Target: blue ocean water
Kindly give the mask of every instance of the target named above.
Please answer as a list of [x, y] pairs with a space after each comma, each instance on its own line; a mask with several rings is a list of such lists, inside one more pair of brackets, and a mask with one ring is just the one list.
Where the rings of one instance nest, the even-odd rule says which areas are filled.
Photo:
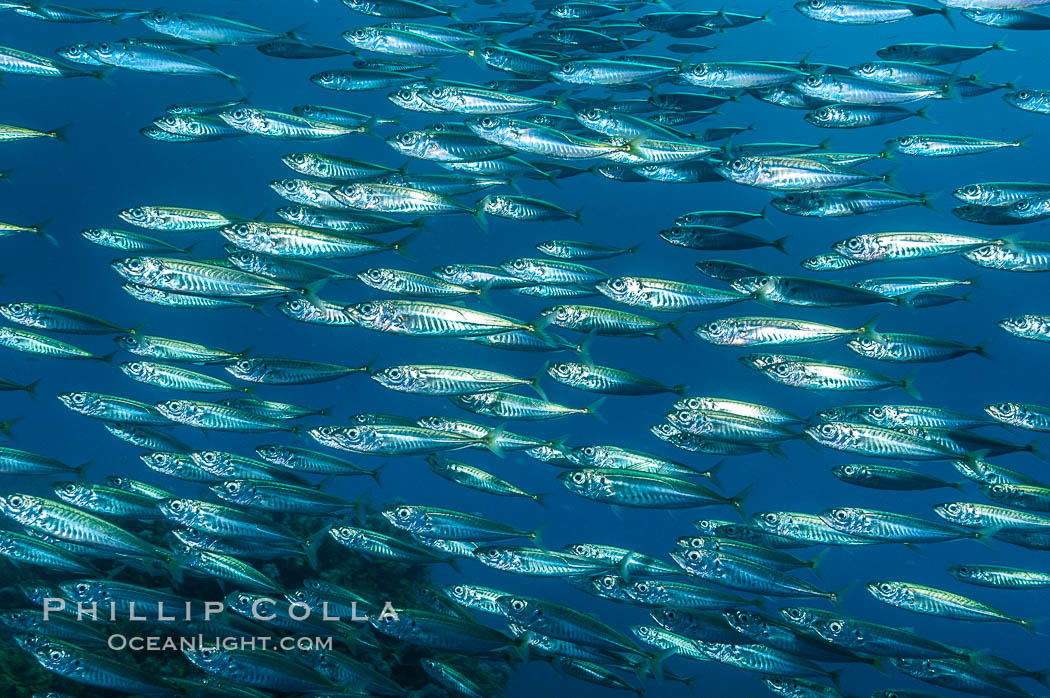
[[[0, 181], [0, 219], [24, 223], [47, 220], [57, 247], [27, 235], [0, 241], [0, 301], [53, 302], [148, 332], [252, 353], [351, 364], [450, 363], [530, 376], [543, 366], [546, 356], [503, 352], [457, 340], [397, 338], [357, 328], [328, 328], [296, 323], [275, 312], [174, 310], [142, 304], [127, 296], [109, 263], [118, 255], [80, 238], [83, 227], [125, 227], [116, 213], [143, 204], [186, 206], [274, 220], [273, 208], [285, 204], [267, 184], [290, 174], [279, 158], [288, 151], [313, 150], [396, 166], [404, 162], [382, 140], [357, 135], [309, 145], [249, 138], [198, 144], [165, 144], [144, 139], [138, 131], [171, 104], [237, 98], [241, 93], [223, 80], [114, 72], [104, 82], [3, 76], [0, 121], [43, 129], [69, 124], [66, 142], [38, 140], [1, 146], [0, 169], [11, 169], [10, 181]], [[775, 212], [746, 230], [772, 238], [787, 236], [787, 256], [772, 249], [709, 253], [669, 246], [656, 235], [680, 214], [697, 209], [762, 210], [770, 195], [729, 183], [684, 184], [622, 183], [587, 174], [557, 181], [522, 181], [524, 193], [583, 211], [582, 222], [526, 223], [492, 219], [484, 232], [467, 216], [434, 217], [411, 243], [410, 257], [374, 256], [334, 264], [348, 271], [384, 265], [422, 272], [448, 262], [497, 263], [515, 256], [535, 256], [534, 244], [555, 237], [641, 247], [638, 253], [594, 263], [606, 272], [707, 283], [693, 265], [704, 258], [731, 258], [776, 274], [801, 274], [798, 261], [856, 233], [893, 230], [934, 230], [996, 236], [951, 215], [951, 190], [974, 181], [1046, 181], [1046, 116], [1015, 110], [994, 93], [960, 101], [929, 102], [930, 124], [916, 119], [856, 131], [826, 131], [805, 123], [801, 113], [742, 98], [699, 126], [755, 126], [738, 141], [818, 142], [830, 136], [832, 149], [850, 153], [880, 150], [887, 139], [909, 133], [959, 134], [1009, 140], [1031, 135], [1027, 148], [956, 159], [899, 158], [890, 163], [903, 190], [932, 193], [933, 206], [837, 220], [792, 218]], [[820, 277], [847, 281], [908, 274], [977, 279], [967, 302], [921, 310], [878, 306], [878, 328], [977, 342], [989, 340], [990, 360], [973, 355], [918, 367], [915, 380], [925, 403], [977, 414], [988, 404], [1003, 401], [1046, 403], [1048, 386], [1044, 345], [1008, 336], [995, 323], [1009, 314], [1048, 312], [1046, 278], [980, 269], [956, 256], [918, 262], [869, 266]], [[613, 544], [664, 557], [697, 517], [736, 518], [728, 507], [678, 511], [618, 510], [573, 496], [554, 480], [559, 471], [515, 452], [504, 457], [473, 450], [459, 456], [532, 492], [550, 492], [547, 508], [464, 489], [432, 474], [420, 458], [391, 460], [379, 486], [365, 478], [335, 480], [327, 490], [351, 499], [366, 494], [376, 504], [401, 501], [481, 513], [527, 530], [545, 525], [544, 540], [554, 550], [574, 541]], [[1046, 637], [1009, 624], [970, 623], [916, 615], [880, 604], [863, 589], [873, 579], [901, 579], [963, 593], [1022, 617], [1046, 615], [1048, 592], [982, 589], [961, 584], [945, 571], [950, 565], [976, 561], [1047, 570], [1045, 554], [999, 543], [962, 541], [907, 548], [897, 545], [831, 549], [813, 581], [826, 590], [849, 586], [842, 608], [856, 617], [914, 629], [928, 637], [1001, 655], [1032, 669], [1048, 666]], [[760, 402], [804, 416], [843, 402], [911, 402], [900, 390], [859, 396], [812, 393], [776, 385], [736, 360], [745, 351], [708, 345], [688, 333], [706, 318], [772, 313], [855, 327], [872, 316], [872, 308], [798, 310], [744, 304], [686, 318], [686, 338], [598, 338], [591, 347], [594, 361], [689, 386], [689, 393]], [[8, 350], [0, 356], [0, 376], [22, 382], [42, 379], [36, 397], [4, 392], [0, 419], [18, 418], [13, 445], [73, 463], [90, 461], [89, 480], [117, 474], [161, 481], [138, 460], [138, 449], [108, 436], [101, 424], [71, 413], [54, 397], [59, 392], [88, 389], [156, 403], [168, 394], [130, 380], [109, 364], [31, 358]], [[725, 9], [757, 15], [769, 10], [769, 20], [705, 39], [719, 46], [706, 60], [800, 60], [851, 65], [875, 58], [876, 48], [904, 41], [989, 45], [1004, 33], [957, 19], [954, 28], [936, 15], [883, 26], [837, 27], [807, 20], [786, 3], [741, 1]], [[796, 441], [785, 444], [786, 456], [734, 456], [722, 469], [723, 492], [730, 495], [755, 482], [745, 510], [818, 512], [832, 506], [854, 505], [933, 518], [932, 505], [950, 500], [985, 501], [972, 483], [961, 491], [890, 492], [862, 489], [838, 481], [828, 469], [856, 458]], [[273, 59], [249, 47], [232, 47], [202, 57], [241, 78], [240, 89], [258, 107], [286, 111], [299, 104], [321, 104], [400, 119], [402, 129], [421, 127], [440, 119], [396, 110], [382, 91], [343, 93], [323, 91], [307, 79], [326, 67], [349, 67], [351, 57], [302, 61]], [[603, 443], [646, 450], [702, 467], [719, 459], [680, 452], [650, 435], [648, 427], [661, 421], [674, 396], [610, 397], [602, 407], [607, 424], [582, 416], [509, 428], [578, 445]], [[361, 411], [472, 418], [445, 400], [390, 392], [361, 374], [318, 386], [261, 386], [257, 396], [331, 410], [333, 424]], [[299, 30], [310, 41], [340, 46], [339, 32], [374, 22], [332, 0], [187, 2], [176, 9], [216, 14], [265, 27]], [[577, 592], [563, 580], [516, 577], [464, 560], [461, 571], [434, 569], [436, 581], [466, 580], [571, 605], [622, 629], [651, 620], [643, 610], [615, 604]], [[0, 44], [44, 55], [63, 45], [149, 33], [132, 19], [116, 26], [44, 23], [0, 12]], [[959, 73], [1035, 87], [1045, 86], [1047, 44], [1040, 32], [1014, 32], [1005, 39], [1012, 51], [994, 51], [962, 64]], [[759, 674], [672, 657], [666, 664], [678, 674], [697, 675], [697, 695], [748, 696], [764, 693]], [[515, 669], [506, 695], [600, 696], [609, 692], [559, 674], [536, 660]], [[840, 679], [844, 690], [859, 696], [884, 688], [930, 688], [900, 673], [850, 665]], [[180, 427], [173, 432], [195, 446], [250, 454], [253, 446], [295, 436], [209, 434]], [[903, 377], [912, 369], [862, 360], [838, 342], [804, 347], [798, 352]], [[493, 291], [491, 310], [528, 321], [553, 302]], [[464, 58], [441, 59], [441, 77], [477, 83], [503, 77]], [[353, 281], [329, 283], [321, 297], [348, 304], [383, 295]], [[197, 258], [222, 257], [223, 240], [215, 233], [171, 235], [173, 241], [197, 242]], [[1046, 463], [1025, 452], [993, 459], [1039, 478]], [[467, 20], [531, 8], [523, 1], [494, 6], [470, 5], [460, 13]], [[595, 397], [544, 380], [550, 399], [582, 407]], [[671, 698], [692, 693], [679, 683], [647, 681], [648, 694]], [[116, 348], [108, 337], [79, 337], [73, 342], [102, 354]], [[48, 493], [46, 480], [4, 482], [4, 489]], [[921, 465], [922, 471], [959, 480], [947, 461]], [[166, 487], [196, 497], [200, 486], [167, 480]], [[1046, 239], [1045, 223], [1024, 227], [1024, 239]], [[695, 2], [678, 2], [676, 10], [718, 9]], [[1029, 441], [1031, 433], [995, 431], [1010, 440]], [[666, 40], [658, 39], [638, 52], [661, 53]], [[413, 172], [441, 172], [425, 162], [412, 162]], [[383, 459], [351, 459], [371, 467]], [[769, 608], [795, 603], [771, 598]]]

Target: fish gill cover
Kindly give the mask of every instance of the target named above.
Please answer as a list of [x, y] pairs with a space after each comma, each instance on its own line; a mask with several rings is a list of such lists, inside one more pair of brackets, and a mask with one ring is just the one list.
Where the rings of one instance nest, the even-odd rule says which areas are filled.
[[187, 2], [147, 8], [0, 0], [0, 391], [0, 566], [0, 693], [4, 696], [598, 696], [626, 692], [662, 696], [1026, 696], [1046, 693], [1050, 483], [1037, 438], [1050, 428], [1047, 370], [1050, 189], [1045, 125], [1050, 106], [1044, 0], [802, 0], [794, 4], [561, 0]]

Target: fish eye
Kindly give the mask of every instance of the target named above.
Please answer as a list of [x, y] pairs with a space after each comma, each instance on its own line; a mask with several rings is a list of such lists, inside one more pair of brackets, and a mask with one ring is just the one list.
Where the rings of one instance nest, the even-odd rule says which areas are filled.
[[[814, 86], [819, 85], [821, 81], [819, 76], [810, 74], [812, 75], [807, 75], [804, 81], [807, 85]], [[810, 5], [814, 7], [814, 3], [820, 0], [814, 0]]]
[[778, 516], [774, 513], [766, 513], [763, 517], [766, 522], [770, 524], [776, 523]]
[[691, 550], [685, 555], [689, 560], [695, 562], [700, 560], [702, 556], [699, 552], [695, 550]]
[[833, 621], [827, 626], [832, 632], [837, 633], [842, 630], [843, 624], [839, 621]]
[[592, 446], [588, 446], [581, 449], [582, 453], [587, 457], [591, 457], [595, 456], [597, 452], [596, 448]]
[[833, 515], [835, 519], [840, 521], [844, 521], [848, 519], [848, 513], [844, 510], [839, 509], [839, 510], [834, 511]]
[[23, 496], [15, 494], [8, 498], [8, 503], [16, 508], [20, 508], [23, 504]]
[[466, 591], [465, 587], [461, 585], [455, 585], [452, 590], [454, 595], [459, 596], [464, 595]]
[[510, 605], [512, 609], [516, 611], [520, 611], [524, 609], [526, 605], [524, 601], [518, 600], [513, 600]]
[[411, 510], [406, 507], [401, 507], [396, 510], [395, 514], [398, 518], [402, 520], [408, 520], [411, 516]]
[[736, 171], [742, 171], [746, 169], [747, 165], [746, 160], [742, 159], [736, 159], [731, 162], [730, 165], [731, 168]]
[[225, 485], [225, 489], [227, 493], [232, 494], [236, 494], [240, 491], [241, 487], [240, 483], [234, 482], [226, 482]]
[[353, 37], [361, 39], [368, 37], [368, 32], [362, 28], [353, 31]]
[[1022, 90], [1017, 93], [1017, 97], [1022, 100], [1027, 100], [1031, 97], [1031, 93], [1027, 90]]
[[965, 575], [969, 573], [969, 569], [965, 566], [959, 566], [958, 568], [957, 566], [957, 571], [961, 574]]
[[963, 188], [963, 192], [965, 195], [973, 197], [978, 195], [980, 191], [979, 187], [975, 185], [968, 185]]
[[566, 63], [561, 66], [560, 71], [563, 73], [572, 73], [576, 71], [576, 66], [572, 63]]
[[488, 117], [483, 117], [479, 122], [482, 127], [487, 129], [495, 127], [496, 123], [495, 119]]
[[572, 478], [573, 482], [577, 484], [584, 484], [586, 481], [586, 475], [581, 472], [573, 473]]
[[170, 508], [174, 511], [180, 511], [183, 507], [182, 501], [175, 500], [170, 503]]
[[892, 590], [892, 585], [888, 583], [882, 583], [878, 585], [880, 590], [884, 593], [890, 593]]

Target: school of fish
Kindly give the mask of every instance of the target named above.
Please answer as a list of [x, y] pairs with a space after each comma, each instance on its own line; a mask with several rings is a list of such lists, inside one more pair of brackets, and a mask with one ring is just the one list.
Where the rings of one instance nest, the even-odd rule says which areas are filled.
[[[1012, 273], [1050, 272], [1050, 243], [1016, 231], [1050, 218], [1050, 183], [1003, 178], [958, 187], [937, 228], [880, 229], [880, 212], [930, 206], [941, 191], [904, 191], [895, 176], [922, 158], [941, 158], [965, 171], [984, 153], [1023, 153], [1050, 109], [1050, 82], [992, 82], [981, 77], [982, 55], [1013, 52], [1008, 32], [1050, 30], [1050, 0], [800, 0], [763, 15], [649, 0], [531, 0], [523, 7], [485, 0], [454, 6], [428, 0], [348, 0], [328, 43], [313, 43], [312, 3], [302, 2], [303, 27], [260, 27], [238, 18], [238, 3], [215, 3], [217, 15], [164, 9], [79, 8], [47, 2], [0, 0], [0, 75], [7, 100], [35, 80], [88, 78], [109, 82], [124, 72], [229, 82], [230, 99], [172, 104], [140, 133], [173, 149], [238, 138], [248, 160], [254, 138], [287, 141], [286, 177], [257, 185], [260, 213], [205, 210], [161, 192], [71, 234], [31, 221], [0, 222], [0, 238], [33, 237], [71, 257], [94, 245], [113, 252], [96, 281], [120, 287], [143, 309], [140, 318], [111, 317], [72, 296], [63, 306], [20, 297], [0, 304], [1, 391], [61, 401], [73, 429], [90, 423], [124, 443], [140, 477], [106, 474], [104, 463], [66, 463], [48, 455], [50, 444], [22, 439], [12, 400], [0, 447], [0, 555], [18, 603], [0, 602], [0, 643], [54, 675], [53, 689], [23, 694], [10, 673], [3, 696], [496, 696], [534, 661], [551, 664], [566, 695], [581, 683], [653, 696], [680, 681], [700, 695], [729, 695], [704, 684], [714, 663], [753, 673], [771, 694], [791, 698], [934, 696], [899, 684], [1005, 698], [1046, 694], [1050, 671], [922, 630], [919, 614], [988, 627], [989, 643], [1010, 624], [1040, 636], [1040, 609], [1022, 617], [998, 608], [989, 591], [1050, 589], [1050, 481], [1024, 434], [1050, 431], [1050, 405], [1010, 401], [958, 410], [922, 402], [923, 363], [996, 359], [983, 342], [893, 331], [896, 317], [961, 302]], [[813, 511], [781, 492], [782, 510], [755, 511], [748, 500], [764, 483], [728, 492], [719, 478], [749, 456], [778, 468], [806, 458], [794, 440], [841, 457], [828, 475], [865, 491], [946, 492], [925, 515], [853, 505]], [[922, 23], [931, 43], [893, 43], [853, 65], [733, 56], [715, 44], [781, 13], [800, 14], [843, 42], [867, 25]], [[259, 313], [259, 332], [294, 336], [307, 322], [348, 339], [347, 363], [273, 355], [171, 335], [148, 317], [157, 306], [193, 313]], [[824, 555], [833, 547], [927, 546], [962, 540], [943, 588], [918, 583], [906, 565], [834, 590], [818, 576]], [[612, 196], [642, 197], [647, 182], [680, 184], [682, 207], [653, 213], [636, 246], [613, 246], [585, 217], [595, 201], [566, 201], [552, 183], [588, 176]], [[643, 354], [652, 337], [682, 348], [713, 344], [728, 367], [740, 362], [769, 381], [769, 405], [678, 384]], [[701, 515], [677, 540], [653, 535], [643, 550], [618, 544], [616, 531], [596, 526], [592, 542], [564, 542], [544, 511], [555, 498], [583, 518], [597, 506]], [[293, 63], [316, 90], [316, 104], [267, 104], [247, 97], [223, 58], [252, 50]], [[328, 648], [179, 646], [149, 660], [112, 648], [139, 612], [157, 637], [328, 637]], [[404, 411], [385, 413], [269, 399], [271, 387], [338, 381], [389, 390]], [[937, 131], [922, 120], [996, 99], [1034, 119], [1009, 140]], [[759, 247], [794, 252], [793, 217], [857, 220], [828, 222], [842, 237], [801, 261], [796, 275], [774, 275], [745, 261]], [[450, 481], [478, 506], [407, 500], [382, 486], [387, 465]], [[607, 424], [600, 444], [573, 437], [575, 420], [604, 420], [603, 402], [664, 395], [663, 412]], [[38, 384], [52, 361], [110, 363], [113, 393]], [[626, 627], [551, 596], [523, 595], [515, 577], [551, 578], [635, 619]], [[85, 40], [42, 56], [19, 48], [18, 26], [31, 20], [80, 25]], [[612, 274], [603, 264], [636, 254], [695, 258], [694, 279]], [[453, 219], [472, 243], [442, 259], [416, 259], [412, 243]], [[1048, 314], [1003, 314], [994, 341], [1050, 342]], [[411, 588], [394, 599], [368, 597], [355, 588], [348, 563], [371, 564]], [[77, 138], [50, 124], [0, 125], [0, 142]], [[739, 185], [766, 193], [769, 209], [725, 210], [717, 192]], [[861, 595], [916, 615], [917, 630], [853, 609]], [[375, 332], [398, 337], [420, 360], [397, 364], [368, 349]], [[746, 100], [765, 102], [769, 120], [749, 126], [726, 120], [719, 109]], [[457, 360], [464, 341], [519, 360], [513, 370]], [[485, 251], [495, 221], [512, 225], [521, 253], [506, 259]], [[959, 257], [973, 267], [966, 279], [914, 274], [934, 257]], [[551, 487], [538, 493], [515, 484], [509, 456], [543, 469]], [[837, 133], [891, 124], [864, 152], [840, 152]], [[511, 522], [489, 513], [499, 497], [536, 502], [532, 520]], [[1015, 546], [1031, 553], [1028, 567], [985, 564], [984, 546]], [[980, 24], [994, 34], [985, 45], [953, 43], [955, 22]], [[775, 124], [794, 119], [810, 124], [813, 143], [781, 142]], [[794, 388], [824, 395], [827, 406], [813, 415], [791, 410]], [[389, 148], [383, 161], [353, 158], [355, 139], [380, 138]], [[474, 61], [488, 80], [465, 82], [444, 78], [448, 64]], [[382, 114], [351, 111], [359, 90], [388, 95]], [[828, 324], [812, 314], [826, 308], [855, 308], [870, 319]], [[254, 452], [224, 451], [223, 433], [255, 437]], [[627, 342], [638, 360], [603, 363], [605, 348]], [[533, 299], [535, 313], [501, 313], [510, 295]], [[485, 567], [504, 573], [505, 587], [478, 584], [472, 576]], [[847, 364], [820, 356], [833, 342], [857, 355]], [[116, 25], [128, 38], [94, 40], [93, 25]], [[456, 582], [432, 583], [427, 570], [451, 564]], [[122, 395], [131, 380], [153, 389], [146, 402]], [[546, 395], [552, 385], [580, 391], [569, 405]], [[534, 434], [546, 420], [563, 420], [561, 438]], [[77, 604], [105, 605], [101, 619], [78, 618]], [[863, 281], [836, 282], [836, 273], [863, 267]], [[364, 498], [355, 484], [375, 481], [379, 493]], [[209, 618], [210, 602], [222, 602], [228, 612]]]

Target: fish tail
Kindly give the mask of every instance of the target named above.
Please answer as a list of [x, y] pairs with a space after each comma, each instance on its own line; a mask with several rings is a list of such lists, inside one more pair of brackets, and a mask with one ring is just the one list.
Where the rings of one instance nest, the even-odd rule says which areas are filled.
[[974, 353], [983, 358], [991, 359], [994, 357], [987, 351], [987, 345], [992, 340], [985, 340], [975, 345], [973, 354]]
[[42, 379], [37, 379], [26, 385], [22, 388], [31, 398], [35, 399], [36, 395], [36, 390], [38, 386]]
[[772, 242], [772, 246], [783, 254], [787, 255], [791, 254], [786, 250], [786, 243], [789, 237], [785, 236], [784, 237], [778, 238]]
[[674, 334], [684, 341], [686, 340], [681, 330], [681, 323], [685, 320], [687, 316], [683, 314], [683, 315], [668, 323], [667, 328]]
[[72, 124], [65, 124], [47, 133], [46, 135], [61, 142], [67, 142], [66, 134], [71, 125]]
[[546, 373], [546, 366], [541, 366], [537, 372], [530, 378], [528, 382], [530, 386], [542, 399], [546, 400], [547, 398], [546, 394], [540, 382], [542, 378]]
[[528, 537], [532, 540], [536, 547], [546, 551], [548, 549], [543, 540], [543, 535], [549, 525], [543, 524], [528, 534]]
[[822, 568], [822, 564], [830, 551], [830, 547], [826, 547], [812, 559], [807, 562], [807, 566], [811, 569], [816, 576], [821, 576], [820, 572]]
[[1036, 634], [1043, 635], [1037, 631], [1037, 626], [1044, 622], [1048, 618], [1044, 617], [1036, 617], [1034, 618], [1015, 618], [1016, 621], [1029, 632], [1036, 636]]
[[314, 571], [319, 571], [318, 556], [321, 548], [329, 530], [329, 526], [322, 526], [319, 530], [310, 535], [303, 543], [303, 549], [306, 555], [309, 568]]
[[633, 550], [624, 555], [617, 565], [619, 576], [625, 581], [630, 581], [630, 564], [634, 558], [635, 554]]
[[594, 365], [590, 354], [590, 347], [596, 335], [596, 331], [591, 329], [587, 334], [574, 348], [575, 352], [580, 356], [588, 367], [592, 367]]
[[735, 509], [742, 518], [747, 519], [744, 507], [745, 503], [758, 483], [757, 481], [753, 482], [733, 496], [728, 499], [728, 503]]
[[887, 187], [900, 191], [901, 187], [897, 177], [900, 167], [896, 166], [884, 173], [880, 178], [881, 180]]
[[663, 664], [666, 659], [678, 653], [675, 648], [667, 648], [656, 654], [651, 656], [648, 662], [648, 671], [652, 673], [653, 677], [658, 681], [663, 681]]
[[670, 392], [683, 397], [685, 396], [688, 390], [688, 385], [684, 383], [683, 384], [679, 384], [670, 387]]
[[927, 208], [936, 211], [936, 207], [932, 203], [934, 192], [928, 192], [923, 192], [919, 195], [919, 199], [918, 203]]
[[284, 33], [284, 37], [293, 41], [302, 41], [301, 32], [308, 26], [306, 23], [299, 25]]
[[358, 131], [359, 133], [373, 137], [377, 137], [376, 128], [379, 122], [375, 116], [369, 118], [359, 127]]
[[551, 493], [535, 493], [528, 497], [541, 506], [547, 509], [548, 505], [546, 499]]
[[532, 631], [526, 630], [517, 640], [514, 646], [515, 652], [523, 663], [529, 661], [531, 640], [533, 636]]
[[647, 142], [648, 138], [645, 134], [632, 138], [626, 145], [621, 148], [621, 150], [625, 150], [631, 154], [637, 156], [641, 157], [641, 147]]
[[93, 356], [94, 359], [102, 362], [108, 364], [112, 364], [113, 360], [117, 353], [115, 349], [113, 352], [108, 353], [104, 355], [97, 356]]
[[539, 338], [545, 340], [550, 338], [545, 329], [552, 323], [548, 316], [541, 316], [540, 318], [526, 325], [522, 328], [530, 332]]
[[879, 315], [873, 316], [859, 328], [857, 328], [856, 333], [873, 340], [877, 341], [880, 339], [880, 335], [875, 329]]
[[475, 208], [470, 211], [475, 221], [483, 232], [488, 232], [488, 222], [485, 213], [483, 204], [484, 198], [478, 200], [475, 205]]
[[991, 50], [998, 50], [1012, 52], [1016, 50], [1005, 46], [1005, 36], [992, 44]]
[[936, 13], [941, 15], [953, 30], [957, 28], [947, 6], [945, 6], [935, 10]]
[[586, 407], [585, 410], [586, 414], [592, 417], [602, 423], [607, 423], [606, 419], [599, 411], [599, 409], [604, 402], [606, 398], [604, 397], [595, 401]]
[[157, 553], [160, 560], [164, 565], [166, 571], [173, 581], [177, 584], [181, 584], [183, 580], [183, 573], [181, 566], [184, 561], [184, 557], [159, 548]]
[[415, 257], [409, 252], [409, 242], [413, 240], [418, 233], [418, 231], [414, 231], [391, 244], [391, 249], [396, 253], [412, 261], [417, 261]]
[[973, 539], [982, 544], [991, 547], [995, 545], [991, 542], [994, 538], [997, 529], [991, 528], [980, 529], [974, 532]]
[[505, 432], [500, 426], [488, 432], [481, 441], [491, 452], [502, 458], [505, 456], [502, 448], [498, 442]]
[[576, 223], [582, 226], [583, 225], [581, 215], [582, 217], [583, 207], [581, 207], [571, 214], [571, 216]]
[[53, 245], [58, 246], [58, 243], [57, 239], [45, 230], [51, 223], [51, 219], [47, 219], [31, 226], [30, 227], [31, 231], [36, 235], [43, 238]]
[[936, 122], [933, 118], [928, 115], [929, 106], [924, 106], [919, 109], [915, 112], [915, 116], [920, 118], [932, 122]]
[[306, 300], [316, 307], [321, 308], [325, 303], [316, 295], [328, 282], [328, 278], [323, 278], [306, 285], [301, 288], [297, 289], [303, 296]]
[[552, 98], [551, 107], [558, 110], [572, 111], [572, 108], [569, 103], [571, 92], [564, 92]]
[[727, 464], [728, 459], [723, 458], [706, 470], [700, 473], [703, 477], [709, 478], [712, 484], [721, 489], [721, 485], [719, 475], [722, 469]]
[[21, 416], [0, 422], [0, 433], [10, 439], [14, 438], [11, 427], [21, 419]]
[[915, 378], [915, 374], [910, 374], [902, 379], [899, 386], [909, 395], [918, 400], [922, 400], [921, 394], [916, 388], [914, 384]]
[[1046, 455], [1041, 450], [1039, 441], [1034, 440], [1024, 445], [1023, 450], [1030, 453], [1041, 460], [1046, 460]]
[[1031, 134], [1024, 136], [1010, 145], [1024, 149], [1028, 149], [1028, 141], [1032, 138]]
[[837, 609], [841, 610], [841, 604], [844, 597], [851, 589], [855, 582], [849, 582], [838, 590], [827, 593], [827, 597], [835, 607]]

